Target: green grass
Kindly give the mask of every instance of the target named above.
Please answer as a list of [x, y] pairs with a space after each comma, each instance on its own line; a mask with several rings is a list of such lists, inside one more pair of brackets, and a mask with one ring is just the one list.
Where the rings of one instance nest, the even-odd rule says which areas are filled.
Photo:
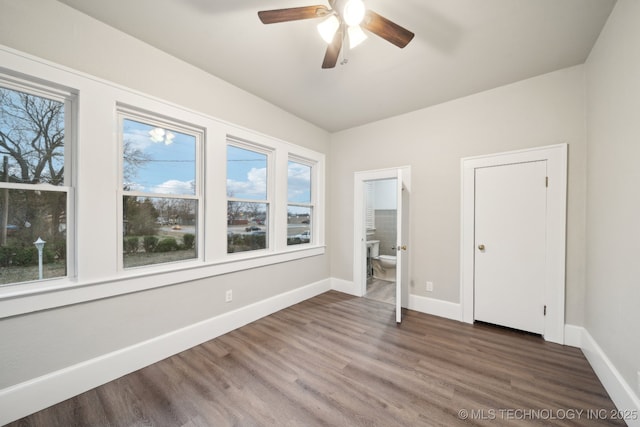
[[[20, 283], [21, 282], [34, 281], [39, 279], [38, 265], [33, 266], [26, 266], [4, 267], [0, 268], [0, 284]], [[62, 262], [43, 264], [43, 279], [62, 277], [66, 276], [66, 263]]]
[[[163, 253], [154, 253], [148, 254], [144, 253], [128, 254], [124, 255], [124, 264], [126, 268], [167, 263], [196, 258], [196, 252], [194, 248], [189, 250], [181, 250]], [[0, 268], [0, 285], [13, 284], [32, 281], [37, 281], [39, 278], [38, 265], [32, 266], [20, 266], [4, 267]], [[66, 276], [66, 264], [62, 262], [43, 264], [43, 279], [57, 278]]]
[[178, 261], [197, 258], [195, 249], [190, 249], [188, 250], [182, 250], [160, 253], [156, 252], [152, 253], [143, 253], [145, 252], [124, 255], [124, 264], [125, 268], [136, 267], [141, 266], [158, 264]]

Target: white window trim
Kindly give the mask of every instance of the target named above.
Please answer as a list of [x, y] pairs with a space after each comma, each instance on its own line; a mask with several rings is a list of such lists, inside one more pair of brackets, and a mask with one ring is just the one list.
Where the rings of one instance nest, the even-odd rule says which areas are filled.
[[[306, 246], [315, 244], [316, 238], [316, 217], [317, 197], [315, 189], [315, 183], [317, 179], [317, 162], [313, 160], [295, 155], [290, 155], [287, 160], [287, 166], [290, 161], [296, 163], [310, 167], [311, 191], [310, 203], [292, 202], [288, 201], [288, 182], [287, 185], [287, 212], [288, 210], [288, 206], [294, 206], [310, 208], [311, 212], [310, 220], [311, 238], [309, 242], [292, 245], [286, 245], [290, 248], [293, 246]], [[284, 231], [287, 234], [288, 229]]]
[[[119, 219], [117, 224], [120, 252], [118, 259], [118, 271], [150, 269], [156, 269], [161, 265], [167, 265], [200, 262], [204, 259], [203, 253], [204, 249], [203, 242], [204, 238], [203, 227], [204, 207], [203, 188], [204, 184], [203, 175], [203, 161], [204, 129], [193, 125], [145, 111], [140, 110], [130, 106], [116, 105], [118, 131], [117, 135], [119, 156], [118, 161], [118, 189], [116, 202], [118, 209]], [[122, 250], [124, 242], [123, 215], [123, 196], [158, 198], [172, 198], [186, 200], [195, 200], [197, 204], [196, 245], [196, 258], [169, 262], [124, 268], [124, 254]], [[194, 136], [196, 141], [195, 146], [195, 194], [191, 195], [177, 194], [166, 194], [132, 191], [125, 191], [123, 179], [123, 149], [124, 145], [122, 124], [125, 119], [131, 120], [172, 130]]]
[[64, 103], [65, 124], [64, 143], [64, 185], [58, 186], [47, 184], [25, 184], [0, 182], [0, 189], [9, 189], [35, 191], [62, 192], [66, 193], [65, 221], [66, 231], [66, 275], [58, 278], [28, 281], [0, 285], [0, 299], [2, 296], [2, 289], [11, 286], [33, 286], [37, 283], [40, 287], [44, 283], [51, 281], [68, 280], [76, 276], [75, 224], [75, 182], [74, 178], [76, 143], [77, 92], [62, 85], [51, 83], [46, 84], [37, 82], [32, 76], [24, 76], [0, 67], [0, 84], [5, 88]]
[[[267, 204], [267, 223], [265, 226], [267, 229], [267, 248], [233, 253], [229, 253], [225, 250], [226, 256], [232, 258], [246, 258], [256, 254], [275, 252], [277, 250], [274, 237], [274, 227], [273, 222], [275, 210], [274, 204], [275, 184], [277, 180], [276, 174], [275, 157], [276, 149], [265, 145], [256, 143], [236, 137], [232, 135], [227, 135], [227, 144], [237, 148], [262, 154], [266, 156], [266, 162], [267, 174], [266, 179], [267, 183], [266, 194], [266, 199], [249, 199], [226, 196], [226, 202], [241, 202], [263, 204]], [[225, 155], [225, 195], [227, 195], [226, 189], [228, 160]]]
[[[75, 227], [68, 227], [68, 233], [75, 233], [66, 246], [76, 249], [68, 256], [68, 272], [75, 272], [74, 277], [0, 286], [0, 318], [146, 290], [324, 254], [324, 184], [325, 158], [324, 154], [241, 127], [92, 76], [0, 45], [0, 72], [14, 77], [27, 76], [38, 81], [52, 82], [53, 87], [72, 88], [82, 101], [75, 103], [74, 147], [83, 157], [73, 156], [73, 182], [78, 184], [68, 198], [71, 208], [69, 214], [75, 213]], [[117, 108], [122, 105], [134, 106], [138, 110], [149, 111], [203, 128], [205, 132], [203, 178], [208, 182], [204, 190], [204, 206], [203, 230], [204, 236], [226, 235], [226, 215], [216, 207], [218, 202], [226, 203], [226, 173], [223, 160], [228, 135], [274, 148], [274, 165], [280, 168], [283, 161], [285, 179], [275, 183], [274, 214], [286, 223], [286, 204], [278, 201], [286, 198], [286, 164], [290, 154], [317, 161], [315, 192], [317, 196], [317, 241], [311, 246], [289, 247], [277, 242], [268, 253], [245, 253], [243, 257], [226, 257], [226, 239], [204, 238], [204, 259], [176, 264], [156, 264], [153, 268], [118, 270], [117, 259], [122, 247], [117, 233], [118, 211], [112, 195], [118, 191], [118, 145], [114, 140], [117, 129]], [[276, 237], [282, 227], [275, 223], [271, 233]]]

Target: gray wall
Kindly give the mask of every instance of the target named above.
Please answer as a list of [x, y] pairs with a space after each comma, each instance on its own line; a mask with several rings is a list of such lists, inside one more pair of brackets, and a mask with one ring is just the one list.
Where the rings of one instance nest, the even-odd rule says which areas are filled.
[[[452, 302], [459, 302], [460, 189], [460, 158], [561, 143], [569, 143], [567, 290], [567, 323], [582, 325], [584, 304], [586, 155], [584, 81], [584, 67], [576, 66], [439, 105], [334, 134], [331, 139], [329, 186], [332, 198], [330, 237], [342, 244], [331, 248], [331, 276], [353, 281], [353, 223], [353, 184], [353, 172], [409, 165], [412, 169], [410, 265], [411, 293]], [[434, 281], [434, 293], [425, 293], [426, 280]]]
[[586, 328], [635, 392], [640, 396], [640, 386], [636, 372], [640, 371], [640, 310], [638, 306], [640, 302], [640, 188], [640, 49], [640, 3], [636, 0], [619, 0], [587, 62], [588, 136], [587, 259]]
[[[217, 315], [326, 278], [329, 274], [328, 256], [324, 255], [171, 286], [153, 290], [64, 307], [0, 320], [0, 389], [160, 335]], [[327, 154], [328, 133], [254, 96], [53, 0], [0, 0], [0, 43], [19, 50], [228, 121]], [[223, 303], [224, 289], [233, 289], [233, 303]]]
[[[460, 158], [464, 157], [560, 143], [569, 143], [569, 174], [567, 278], [567, 324], [584, 325], [630, 384], [634, 385], [640, 351], [640, 337], [634, 327], [640, 324], [639, 264], [635, 258], [640, 251], [639, 200], [637, 186], [639, 181], [640, 87], [640, 28], [637, 24], [640, 6], [636, 0], [619, 0], [586, 66], [577, 66], [332, 135], [222, 81], [52, 0], [0, 0], [0, 42], [16, 49], [74, 68], [246, 127], [328, 154], [327, 230], [328, 255], [16, 317], [0, 321], [0, 365], [3, 373], [0, 388], [103, 354], [329, 276], [352, 281], [353, 231], [353, 172], [407, 165], [412, 165], [412, 246], [410, 250], [412, 293], [454, 302], [459, 302]], [[224, 305], [218, 295], [231, 286], [234, 290], [234, 304]], [[435, 282], [435, 291], [430, 294], [423, 292], [426, 279]], [[588, 102], [585, 98], [585, 69], [587, 73]]]

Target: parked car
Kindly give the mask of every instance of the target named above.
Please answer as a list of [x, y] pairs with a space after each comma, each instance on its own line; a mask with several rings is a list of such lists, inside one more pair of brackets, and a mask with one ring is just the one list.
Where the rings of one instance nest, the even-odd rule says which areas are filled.
[[311, 238], [311, 234], [310, 230], [307, 230], [303, 232], [292, 237], [294, 241], [298, 241], [302, 243], [306, 243], [310, 242]]
[[245, 231], [250, 232], [257, 231], [261, 231], [261, 228], [257, 226], [249, 226], [245, 228]]

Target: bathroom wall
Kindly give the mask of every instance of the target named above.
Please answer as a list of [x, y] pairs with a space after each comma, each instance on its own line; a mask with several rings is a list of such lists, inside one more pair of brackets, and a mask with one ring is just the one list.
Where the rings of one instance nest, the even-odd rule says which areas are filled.
[[387, 179], [374, 182], [374, 196], [373, 206], [375, 213], [375, 232], [369, 239], [380, 240], [380, 246], [379, 255], [395, 255], [397, 223], [396, 218], [397, 190], [397, 181], [394, 179]]
[[380, 241], [379, 254], [382, 255], [395, 255], [396, 237], [397, 211], [394, 209], [375, 209], [375, 231], [372, 239]]

